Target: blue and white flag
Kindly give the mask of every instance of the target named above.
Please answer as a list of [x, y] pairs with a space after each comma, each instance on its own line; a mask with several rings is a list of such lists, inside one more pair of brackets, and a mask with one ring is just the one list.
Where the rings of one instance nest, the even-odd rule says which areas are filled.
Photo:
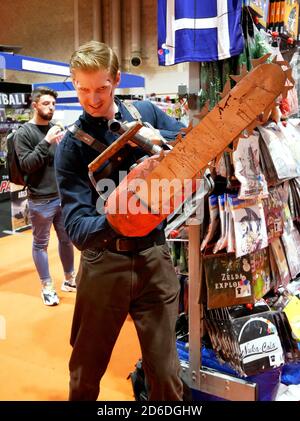
[[183, 62], [197, 62], [218, 61], [242, 53], [244, 45], [244, 39], [241, 25], [242, 7], [242, 0], [158, 0], [158, 55], [159, 65], [167, 66]]

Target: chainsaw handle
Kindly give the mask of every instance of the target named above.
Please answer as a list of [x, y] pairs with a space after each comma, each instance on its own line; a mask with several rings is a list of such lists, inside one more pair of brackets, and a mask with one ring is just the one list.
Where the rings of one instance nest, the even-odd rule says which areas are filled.
[[[143, 136], [139, 134], [135, 134], [131, 140], [134, 143], [141, 148], [148, 154], [149, 154], [153, 155], [158, 154], [162, 151], [161, 147], [157, 145], [152, 143], [150, 140]], [[128, 125], [117, 120], [113, 119], [108, 122], [109, 128], [112, 132], [117, 132], [120, 134], [122, 134], [129, 130], [129, 129]]]
[[94, 172], [101, 167], [102, 163], [103, 164], [110, 158], [114, 155], [129, 141], [133, 138], [135, 134], [139, 131], [142, 126], [142, 124], [138, 122], [134, 125], [134, 126], [125, 132], [115, 141], [88, 165], [89, 172]]

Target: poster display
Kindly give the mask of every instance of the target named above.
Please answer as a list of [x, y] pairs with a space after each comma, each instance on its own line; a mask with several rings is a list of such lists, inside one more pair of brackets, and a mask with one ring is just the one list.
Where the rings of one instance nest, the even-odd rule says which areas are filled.
[[[0, 237], [4, 236], [6, 230], [11, 230], [11, 209], [10, 192], [8, 176], [6, 168], [6, 157], [2, 149], [2, 142], [0, 139]], [[0, 135], [1, 137], [1, 132]]]
[[1, 185], [0, 194], [0, 236], [26, 229], [30, 227], [30, 223], [28, 215], [27, 193], [23, 186], [19, 186], [9, 182], [7, 163], [7, 149], [6, 136], [11, 130], [16, 129], [22, 124], [26, 122], [30, 119], [30, 99], [31, 85], [5, 83], [0, 83], [0, 181]]

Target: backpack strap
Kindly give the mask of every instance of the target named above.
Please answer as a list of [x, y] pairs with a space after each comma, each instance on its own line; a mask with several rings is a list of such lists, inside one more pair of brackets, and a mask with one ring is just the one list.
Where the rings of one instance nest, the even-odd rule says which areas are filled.
[[100, 153], [102, 153], [108, 146], [98, 140], [81, 129], [75, 124], [68, 126], [68, 130], [73, 134], [76, 139], [81, 141], [92, 147], [95, 150]]
[[[104, 167], [102, 171], [97, 173], [97, 181], [92, 172], [89, 171], [89, 177], [91, 182], [98, 193], [103, 198], [103, 192], [99, 191], [97, 186], [97, 182], [101, 179], [109, 176], [109, 174], [116, 170], [121, 164], [129, 155], [130, 151], [126, 144], [122, 150], [123, 151], [118, 151], [115, 155], [108, 160], [109, 164]], [[81, 141], [91, 147], [95, 150], [100, 154], [109, 147], [83, 130], [79, 128], [75, 123], [67, 128], [73, 135], [77, 140]]]
[[133, 103], [128, 101], [123, 101], [122, 103], [134, 120], [135, 120], [142, 123], [142, 117], [140, 113]]
[[[75, 124], [72, 124], [67, 128], [73, 135], [76, 139], [81, 141], [92, 147], [95, 150], [100, 153], [102, 153], [108, 146], [92, 136], [81, 129]], [[140, 113], [137, 108], [132, 104], [134, 103], [122, 101], [122, 103], [134, 120], [138, 121], [142, 123], [142, 118]]]

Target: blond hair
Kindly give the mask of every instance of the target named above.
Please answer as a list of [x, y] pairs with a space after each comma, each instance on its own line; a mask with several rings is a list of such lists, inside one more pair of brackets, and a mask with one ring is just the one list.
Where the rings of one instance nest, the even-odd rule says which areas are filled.
[[92, 71], [103, 70], [108, 70], [110, 74], [115, 81], [119, 68], [119, 62], [117, 57], [113, 50], [106, 44], [96, 41], [89, 41], [78, 48], [72, 55], [70, 61], [70, 71], [72, 76], [75, 70]]

